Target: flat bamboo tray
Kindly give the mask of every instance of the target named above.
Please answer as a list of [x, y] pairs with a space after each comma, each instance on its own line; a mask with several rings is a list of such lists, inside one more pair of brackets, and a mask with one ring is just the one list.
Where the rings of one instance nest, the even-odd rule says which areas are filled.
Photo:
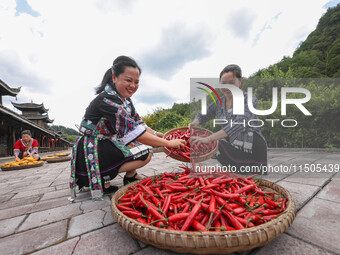
[[4, 171], [18, 170], [31, 168], [43, 166], [42, 165], [45, 163], [43, 162], [40, 163], [28, 165], [17, 166], [9, 167], [2, 167], [1, 169]]
[[52, 157], [54, 155], [49, 155], [51, 156], [47, 156], [43, 158], [40, 159], [43, 161], [45, 161], [49, 158], [46, 157]]
[[46, 162], [51, 163], [56, 163], [61, 162], [68, 161], [72, 158], [69, 156], [67, 157], [60, 157], [56, 158], [46, 159]]
[[[193, 157], [194, 161], [197, 162], [201, 162], [209, 159], [215, 154], [218, 149], [218, 141], [216, 141], [216, 146], [214, 149], [207, 153], [198, 157]], [[170, 157], [179, 161], [186, 162], [190, 162], [190, 160], [179, 155], [174, 153], [173, 152], [170, 156]], [[178, 130], [184, 131], [187, 130], [187, 127], [182, 127], [178, 128], [172, 129], [165, 133], [164, 135], [165, 139], [169, 134]], [[209, 130], [197, 127], [194, 128], [194, 129], [199, 131], [200, 134], [205, 134], [203, 133], [208, 132], [209, 135], [214, 133], [210, 132]], [[169, 148], [163, 147], [163, 151], [165, 154], [169, 154], [170, 152]]]
[[147, 244], [149, 244], [161, 249], [166, 249], [181, 253], [208, 254], [214, 253], [221, 254], [244, 251], [263, 246], [267, 244], [272, 240], [284, 232], [292, 223], [296, 214], [296, 207], [291, 195], [286, 189], [276, 184], [266, 180], [262, 180], [260, 187], [267, 191], [273, 191], [277, 193], [281, 193], [283, 197], [287, 198], [287, 208], [284, 213], [277, 218], [264, 224], [247, 229], [231, 231], [211, 232], [199, 233], [201, 232], [177, 231], [167, 230], [140, 223], [126, 216], [116, 207], [116, 203], [121, 196], [125, 194], [129, 187], [140, 181], [134, 182], [119, 189], [114, 195], [111, 202], [112, 215], [116, 222], [133, 237]]
[[54, 156], [61, 157], [66, 157], [70, 155], [70, 153], [60, 153], [62, 154], [57, 153], [59, 154], [54, 154]]

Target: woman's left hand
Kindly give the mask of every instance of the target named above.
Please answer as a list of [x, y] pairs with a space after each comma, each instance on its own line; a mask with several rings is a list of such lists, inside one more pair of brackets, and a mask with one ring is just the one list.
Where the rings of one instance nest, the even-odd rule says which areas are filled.
[[192, 144], [196, 144], [198, 145], [203, 144], [207, 144], [211, 142], [210, 138], [208, 137], [204, 137], [194, 136], [190, 138], [190, 143]]

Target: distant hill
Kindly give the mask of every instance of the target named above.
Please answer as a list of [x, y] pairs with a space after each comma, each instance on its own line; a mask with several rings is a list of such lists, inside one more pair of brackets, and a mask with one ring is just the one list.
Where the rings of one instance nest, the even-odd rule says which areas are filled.
[[51, 128], [57, 131], [61, 131], [63, 135], [64, 136], [65, 136], [68, 141], [73, 142], [74, 142], [76, 137], [78, 134], [79, 133], [75, 130], [71, 128], [68, 128], [64, 126], [60, 125], [51, 125]]
[[255, 73], [252, 77], [261, 77], [264, 72], [274, 73], [274, 69], [277, 68], [282, 71], [285, 72], [291, 71], [293, 77], [304, 78], [320, 78], [324, 77], [335, 78], [340, 78], [340, 3], [336, 7], [330, 8], [327, 11], [320, 19], [316, 28], [300, 45], [295, 51], [292, 57], [285, 57], [279, 62], [266, 68], [262, 69]]
[[[320, 19], [316, 28], [295, 51], [292, 57], [285, 57], [279, 62], [262, 69], [245, 79], [245, 87], [252, 87], [259, 101], [258, 105], [259, 109], [269, 109], [272, 104], [272, 88], [293, 87], [300, 87], [308, 89], [311, 94], [311, 99], [303, 105], [311, 112], [312, 116], [305, 116], [298, 109], [292, 105], [288, 105], [286, 118], [279, 113], [281, 104], [280, 95], [278, 97], [278, 109], [269, 117], [273, 119], [289, 118], [298, 121], [298, 125], [293, 129], [285, 128], [279, 125], [274, 128], [263, 126], [261, 130], [265, 137], [269, 147], [303, 147], [326, 148], [331, 149], [340, 147], [340, 80], [335, 78], [340, 78], [340, 3], [336, 7], [330, 8], [327, 11]], [[265, 122], [266, 116], [257, 116]], [[299, 96], [292, 94], [291, 97]]]

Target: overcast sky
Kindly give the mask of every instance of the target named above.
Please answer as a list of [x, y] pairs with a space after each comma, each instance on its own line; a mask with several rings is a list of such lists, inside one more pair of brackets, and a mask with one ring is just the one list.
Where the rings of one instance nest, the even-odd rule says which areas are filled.
[[50, 118], [55, 119], [54, 124], [74, 128], [81, 120], [87, 106], [94, 97], [94, 87], [99, 84], [106, 70], [111, 66], [114, 59], [121, 54], [134, 57], [143, 69], [139, 89], [132, 98], [140, 115], [150, 113], [157, 107], [169, 108], [175, 103], [189, 102], [190, 77], [217, 77], [224, 66], [233, 63], [239, 64], [243, 70], [244, 76], [248, 76], [260, 69], [280, 61], [283, 56], [291, 56], [298, 45], [302, 41], [315, 29], [319, 19], [328, 7], [336, 5], [340, 0], [288, 0], [282, 1], [262, 0], [236, 1], [220, 0], [207, 1], [175, 0], [168, 1], [152, 0], [0, 0], [0, 79], [12, 87], [23, 87], [16, 99], [8, 96], [4, 97], [4, 106], [14, 109], [10, 101], [21, 103], [27, 102], [42, 103], [49, 109]]

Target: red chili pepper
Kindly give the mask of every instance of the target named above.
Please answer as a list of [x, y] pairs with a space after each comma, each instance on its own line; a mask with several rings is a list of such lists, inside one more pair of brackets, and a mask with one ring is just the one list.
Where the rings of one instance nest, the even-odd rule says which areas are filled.
[[213, 180], [210, 182], [213, 184], [220, 184], [227, 183], [233, 180], [233, 178], [217, 178]]
[[120, 205], [127, 206], [132, 206], [133, 202], [125, 202], [121, 203], [117, 203]]
[[220, 218], [221, 222], [221, 225], [225, 226], [229, 226], [229, 224], [226, 218], [224, 218], [226, 217], [222, 215]]
[[217, 188], [221, 185], [217, 184], [214, 184], [212, 183], [210, 184], [209, 184], [203, 187], [202, 190], [210, 189]]
[[259, 212], [259, 213], [265, 216], [267, 215], [271, 215], [280, 213], [281, 211], [274, 210], [268, 209], [264, 210]]
[[134, 219], [140, 218], [142, 215], [142, 213], [141, 212], [133, 211], [127, 210], [129, 211], [122, 211], [122, 213]]
[[258, 195], [264, 196], [267, 194], [260, 189], [261, 188], [256, 188], [255, 191]]
[[226, 201], [220, 197], [216, 196], [216, 201], [219, 202], [217, 203], [221, 205], [221, 209], [224, 207], [225, 208], [229, 211], [231, 211], [234, 209], [229, 205], [231, 204], [226, 203]]
[[236, 230], [236, 229], [230, 226], [226, 226], [224, 225], [221, 227], [225, 227], [225, 231], [231, 231]]
[[199, 181], [202, 187], [206, 186], [202, 177], [199, 177]]
[[174, 185], [170, 185], [166, 184], [165, 186], [167, 186], [165, 187], [173, 191], [186, 191], [189, 189], [183, 186]]
[[201, 206], [204, 210], [208, 208], [210, 206], [208, 204], [202, 203], [199, 202], [191, 199], [187, 199], [188, 201], [194, 204], [201, 204]]
[[208, 225], [210, 225], [211, 220], [213, 215], [215, 214], [216, 210], [216, 201], [215, 196], [212, 195], [211, 198], [209, 205], [208, 212], [210, 213]]
[[185, 213], [189, 211], [190, 205], [188, 204], [187, 203], [184, 207], [182, 212]]
[[156, 193], [160, 196], [160, 198], [164, 199], [164, 197], [160, 191], [159, 188], [155, 188]]
[[228, 199], [231, 198], [238, 198], [241, 196], [237, 193], [231, 193], [227, 194], [218, 192], [214, 190], [211, 190], [211, 191], [213, 194], [222, 198]]
[[152, 201], [153, 201], [156, 206], [160, 206], [161, 204], [161, 203], [155, 196], [151, 196]]
[[260, 206], [264, 204], [264, 200], [262, 196], [259, 196], [257, 201], [256, 204], [258, 204]]
[[125, 196], [120, 197], [118, 201], [123, 202], [130, 202], [131, 200], [131, 196], [123, 195]]
[[120, 204], [118, 204], [116, 205], [119, 210], [124, 211], [136, 211], [134, 209]]
[[168, 218], [169, 222], [174, 222], [185, 219], [191, 214], [188, 213], [178, 213], [173, 215], [169, 217]]
[[282, 201], [281, 206], [281, 208], [283, 211], [287, 209], [286, 208], [287, 198], [286, 198]]
[[159, 213], [157, 208], [153, 206], [150, 202], [146, 201], [144, 201], [144, 200], [141, 194], [140, 193], [141, 199], [147, 208], [151, 215], [152, 215], [157, 219], [164, 219], [164, 216], [163, 216]]
[[253, 223], [249, 222], [243, 218], [241, 218], [237, 216], [234, 215], [235, 219], [237, 219], [244, 227], [248, 226], [249, 227], [253, 227], [254, 225]]
[[152, 181], [151, 177], [149, 177], [139, 182], [140, 185], [144, 185], [145, 184], [149, 181], [151, 180]]
[[164, 213], [166, 215], [168, 211], [170, 205], [171, 199], [172, 196], [170, 195], [168, 195], [165, 199], [164, 203], [161, 209]]
[[142, 185], [141, 188], [143, 188], [145, 190], [146, 194], [153, 195], [155, 195], [149, 187], [145, 186]]
[[274, 201], [270, 199], [266, 198], [266, 203], [267, 203], [275, 207], [276, 208], [280, 208], [281, 207], [281, 203], [279, 202]]
[[255, 188], [255, 184], [250, 184], [252, 185], [248, 185], [241, 188], [236, 191], [236, 193], [240, 194], [241, 193], [242, 193], [251, 189], [254, 189]]
[[181, 230], [183, 231], [187, 231], [191, 225], [194, 219], [198, 213], [201, 208], [201, 204], [199, 202], [197, 205], [196, 203], [192, 210], [190, 214], [186, 219], [183, 226], [182, 226]]
[[144, 224], [148, 224], [145, 220], [141, 218], [137, 218], [136, 221], [137, 221]]
[[203, 219], [199, 222], [203, 225], [207, 225], [209, 220], [209, 214], [205, 213]]
[[233, 211], [235, 215], [236, 214], [237, 215], [246, 211], [246, 208], [242, 207], [237, 207], [239, 208], [235, 208]]
[[210, 223], [210, 226], [209, 223], [206, 227], [208, 228], [213, 225], [214, 225], [216, 221], [218, 221], [221, 217], [222, 213], [221, 210], [217, 210]]
[[203, 232], [207, 231], [207, 230], [204, 225], [203, 225], [197, 221], [195, 220], [193, 220], [192, 223], [193, 228], [194, 228], [199, 231], [205, 231]]
[[223, 210], [222, 208], [222, 213], [226, 216], [233, 226], [237, 229], [244, 229], [244, 226], [234, 217], [236, 216], [234, 216], [226, 210]]

